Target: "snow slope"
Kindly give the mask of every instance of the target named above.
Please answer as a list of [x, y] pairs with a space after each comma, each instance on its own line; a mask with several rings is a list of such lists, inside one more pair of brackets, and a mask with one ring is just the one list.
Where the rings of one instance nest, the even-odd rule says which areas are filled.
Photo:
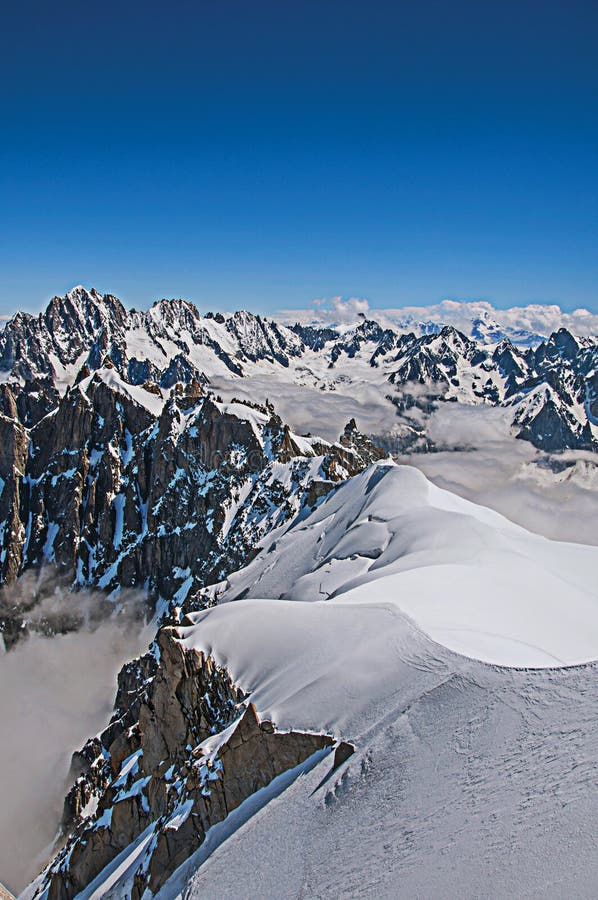
[[[256, 560], [214, 590], [221, 603], [238, 598], [270, 598], [323, 603], [346, 610], [349, 605], [371, 611], [371, 607], [403, 611], [434, 640], [456, 652], [494, 664], [523, 667], [579, 664], [598, 658], [598, 593], [595, 577], [598, 566], [598, 549], [589, 546], [556, 542], [532, 534], [489, 509], [475, 505], [433, 485], [417, 469], [385, 463], [370, 468], [341, 487], [315, 511], [284, 534], [275, 533]], [[210, 617], [231, 615], [238, 622], [243, 610], [236, 609], [211, 612], [199, 632], [204, 635], [211, 630]]]
[[[403, 642], [395, 640], [400, 632], [388, 618], [378, 649], [385, 649], [393, 663], [359, 653], [353, 661], [350, 652], [362, 645], [357, 631], [340, 681], [332, 675], [318, 686], [348, 708], [365, 687], [358, 675], [383, 663], [386, 687], [342, 731], [356, 743], [356, 753], [335, 773], [328, 758], [300, 777], [229, 836], [207, 859], [200, 849], [158, 894], [160, 900], [235, 900], [239, 898], [353, 898], [511, 900], [515, 897], [548, 900], [595, 897], [598, 878], [598, 841], [595, 824], [598, 807], [595, 773], [598, 756], [596, 666], [536, 671], [500, 670], [454, 656], [434, 645], [411, 644], [407, 623]], [[256, 683], [256, 694], [263, 696], [268, 689], [266, 673]]]
[[[179, 632], [183, 646], [211, 655], [249, 696], [261, 717], [273, 720], [277, 729], [327, 733], [353, 743], [356, 753], [334, 770], [330, 754], [318, 754], [250, 797], [234, 813], [208, 831], [205, 843], [178, 869], [158, 893], [160, 900], [252, 897], [531, 898], [591, 897], [598, 879], [598, 838], [594, 824], [598, 810], [595, 771], [598, 755], [596, 673], [598, 652], [598, 600], [594, 578], [598, 548], [559, 543], [532, 535], [496, 513], [438, 489], [413, 468], [380, 462], [342, 485], [309, 514], [269, 536], [253, 562], [213, 589], [218, 605], [191, 615]], [[82, 896], [119, 900], [129, 897], [145, 833], [99, 875]]]
[[[594, 825], [598, 807], [595, 772], [598, 757], [596, 664], [557, 666], [597, 657], [598, 600], [591, 577], [598, 561], [596, 549], [538, 539], [498, 515], [433, 487], [416, 470], [379, 464], [344, 485], [312, 515], [269, 543], [252, 564], [233, 577], [220, 599], [229, 600], [249, 588], [249, 596], [196, 614], [181, 634], [185, 646], [210, 652], [251, 696], [259, 712], [284, 729], [322, 730], [354, 743], [357, 752], [335, 772], [328, 757], [297, 775], [281, 794], [274, 791], [198, 851], [172, 877], [159, 894], [160, 900], [250, 897], [553, 898], [594, 896], [598, 875], [598, 839]], [[480, 659], [539, 668], [507, 668], [484, 664]], [[456, 655], [442, 643], [469, 655]]]

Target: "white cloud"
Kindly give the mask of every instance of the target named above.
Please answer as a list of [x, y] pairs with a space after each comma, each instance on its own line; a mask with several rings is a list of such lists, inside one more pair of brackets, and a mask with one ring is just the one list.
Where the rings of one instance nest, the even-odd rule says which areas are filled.
[[363, 313], [385, 325], [403, 330], [409, 330], [421, 323], [432, 323], [436, 325], [452, 325], [468, 334], [472, 332], [472, 321], [480, 319], [486, 323], [495, 325], [508, 332], [523, 331], [542, 338], [563, 327], [580, 336], [598, 335], [598, 315], [582, 308], [566, 313], [557, 305], [534, 304], [506, 309], [497, 309], [486, 301], [463, 301], [447, 300], [428, 306], [407, 306], [399, 308], [374, 309], [366, 299], [333, 297], [329, 299], [314, 300], [307, 309], [282, 310], [276, 317], [285, 322], [333, 324], [346, 324], [355, 322], [359, 313]]
[[411, 322], [428, 322], [453, 325], [466, 333], [471, 333], [471, 322], [478, 319], [494, 323], [505, 330], [524, 331], [540, 337], [547, 337], [556, 330], [563, 327], [580, 336], [598, 334], [598, 316], [585, 309], [577, 309], [570, 313], [563, 312], [559, 306], [535, 304], [507, 309], [497, 309], [485, 301], [471, 301], [465, 302], [445, 300], [438, 304], [421, 307], [408, 307], [372, 311], [376, 319], [385, 319], [389, 324], [402, 327]]
[[211, 385], [215, 392], [227, 400], [239, 398], [255, 402], [273, 401], [277, 413], [297, 434], [309, 432], [330, 441], [336, 441], [350, 419], [354, 417], [360, 430], [364, 432], [388, 431], [397, 420], [396, 409], [386, 397], [387, 392], [378, 385], [360, 381], [341, 383], [332, 390], [324, 390], [315, 386], [301, 385], [290, 382], [276, 381], [264, 376], [250, 376], [242, 379], [224, 378], [211, 378]]
[[[441, 452], [407, 454], [400, 459], [422, 470], [431, 480], [465, 498], [497, 510], [522, 526], [553, 539], [595, 544], [598, 540], [595, 523], [598, 519], [598, 457], [594, 454], [571, 452], [554, 457], [555, 462], [571, 462], [571, 467], [558, 472], [546, 465], [546, 456], [526, 441], [516, 439], [510, 431], [509, 411], [488, 406], [472, 406], [441, 402], [431, 416], [412, 407], [408, 417], [423, 426]], [[276, 411], [298, 433], [312, 432], [334, 442], [350, 418], [355, 417], [360, 431], [389, 438], [389, 446], [393, 445], [392, 437], [404, 433], [408, 420], [399, 416], [379, 385], [362, 382], [340, 383], [335, 390], [322, 390], [304, 385], [280, 382], [273, 386], [271, 379], [252, 377], [244, 379], [214, 379], [214, 388], [228, 400], [235, 396], [255, 401], [274, 400]]]
[[339, 322], [353, 322], [358, 315], [363, 314], [367, 314], [369, 309], [369, 302], [363, 298], [349, 298], [345, 300], [341, 297], [333, 297], [331, 303], [335, 316]]
[[[20, 891], [45, 862], [58, 829], [72, 752], [80, 748], [90, 735], [98, 732], [109, 720], [116, 691], [116, 676], [123, 663], [146, 647], [151, 634], [135, 625], [138, 596], [130, 594], [131, 615], [119, 621], [93, 621], [97, 609], [106, 597], [87, 593], [65, 594], [57, 590], [36, 612], [48, 615], [69, 612], [83, 616], [84, 624], [80, 631], [49, 638], [34, 634], [18, 643], [15, 648], [3, 653], [0, 646], [0, 721], [2, 729], [0, 744], [0, 771], [2, 775], [2, 802], [0, 806], [0, 877], [14, 893]], [[16, 603], [28, 602], [27, 592], [35, 588], [35, 579], [23, 578], [13, 596]]]
[[306, 309], [288, 310], [282, 310], [273, 317], [278, 320], [291, 323], [298, 322], [305, 324], [312, 322], [325, 325], [336, 325], [353, 324], [360, 314], [369, 315], [370, 305], [368, 299], [352, 297], [345, 299], [339, 295], [331, 298], [315, 298]]
[[[469, 407], [442, 403], [428, 422], [428, 432], [441, 448], [441, 452], [406, 456], [401, 460], [417, 467], [436, 484], [474, 502], [494, 509], [526, 528], [552, 539], [591, 544], [598, 544], [595, 523], [598, 519], [598, 459], [595, 454], [571, 451], [551, 459], [533, 447], [529, 442], [515, 439], [510, 432], [503, 410], [483, 406]], [[566, 462], [572, 464], [564, 469], [559, 464]]]

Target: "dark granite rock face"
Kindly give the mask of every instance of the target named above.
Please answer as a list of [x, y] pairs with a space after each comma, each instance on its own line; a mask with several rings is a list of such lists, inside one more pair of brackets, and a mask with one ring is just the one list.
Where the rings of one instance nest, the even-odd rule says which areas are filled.
[[[173, 388], [177, 383], [186, 384], [200, 384], [205, 387], [208, 383], [207, 377], [188, 361], [183, 354], [177, 354], [158, 378], [153, 378], [159, 382], [160, 387], [168, 389]], [[146, 377], [144, 381], [150, 380]]]
[[82, 288], [76, 288], [64, 297], [54, 297], [44, 312], [37, 316], [18, 314], [9, 321], [0, 337], [0, 370], [8, 371], [27, 380], [34, 380], [36, 376], [46, 376], [54, 379], [58, 376], [57, 365], [65, 366], [71, 364], [84, 355], [99, 362], [109, 349], [117, 356], [124, 345], [123, 331], [127, 318], [127, 313], [119, 300], [111, 295], [101, 295], [95, 290], [87, 291]]
[[591, 435], [585, 436], [583, 430], [579, 432], [575, 429], [575, 424], [563, 409], [554, 400], [552, 396], [548, 395], [535, 415], [529, 415], [522, 419], [522, 427], [516, 437], [526, 440], [530, 440], [537, 448], [547, 451], [558, 451], [564, 448], [592, 449], [592, 442]]
[[[151, 608], [160, 600], [175, 609], [209, 583], [218, 581], [247, 561], [261, 537], [299, 512], [314, 480], [327, 485], [360, 471], [381, 453], [354, 429], [336, 445], [295, 437], [270, 408], [220, 403], [206, 393], [205, 382], [193, 377], [185, 386], [178, 381], [166, 399], [156, 385], [129, 386], [111, 363], [94, 373], [89, 373], [57, 400], [55, 408], [28, 429], [14, 416], [1, 416], [0, 477], [4, 485], [0, 497], [0, 586], [0, 626], [8, 645], [28, 626], [27, 609], [14, 605], [14, 583], [23, 573], [53, 567], [53, 581], [46, 582], [46, 589], [99, 589], [108, 593], [132, 588], [146, 594]], [[4, 393], [5, 409], [14, 414], [16, 398], [7, 388]], [[75, 624], [64, 616], [56, 627], [68, 629]], [[36, 590], [35, 602], [44, 597], [44, 581]]]
[[[397, 395], [388, 396], [408, 422], [410, 406], [428, 414], [439, 403], [447, 400], [505, 406], [512, 409], [516, 436], [529, 441], [542, 450], [560, 451], [566, 449], [597, 450], [598, 442], [590, 427], [592, 414], [590, 406], [595, 400], [595, 381], [598, 364], [598, 343], [592, 338], [576, 338], [563, 328], [535, 348], [523, 352], [504, 339], [490, 355], [482, 348], [452, 327], [444, 327], [437, 333], [417, 338], [413, 335], [400, 336], [395, 345], [397, 368], [388, 379], [397, 389]], [[430, 450], [423, 433], [418, 436], [419, 449]], [[467, 386], [462, 379], [464, 370], [467, 374]]]
[[596, 424], [598, 424], [598, 367], [586, 376], [585, 383], [585, 389], [586, 393], [585, 402], [586, 410], [589, 418]]
[[16, 579], [21, 569], [22, 550], [26, 535], [26, 529], [22, 517], [24, 498], [23, 494], [26, 490], [25, 476], [28, 459], [29, 439], [27, 431], [17, 420], [0, 415], [0, 477], [3, 486], [0, 495], [0, 514], [2, 522], [2, 547], [0, 553], [0, 563], [4, 580], [11, 582]]
[[564, 329], [560, 329], [547, 341], [525, 354], [526, 370], [522, 378], [517, 379], [516, 391], [510, 402], [515, 410], [514, 423], [520, 429], [517, 436], [530, 441], [538, 448], [557, 452], [566, 449], [598, 450], [598, 444], [590, 425], [593, 417], [592, 404], [595, 398], [596, 372], [598, 368], [598, 344], [591, 339], [576, 338]]
[[[149, 380], [162, 381], [167, 388], [179, 381], [185, 383], [202, 375], [188, 358], [193, 346], [205, 347], [234, 375], [243, 375], [243, 362], [261, 360], [288, 366], [290, 357], [301, 355], [304, 347], [299, 337], [289, 329], [247, 312], [238, 312], [228, 318], [211, 316], [212, 320], [225, 326], [220, 340], [207, 328], [195, 305], [185, 300], [160, 300], [146, 312], [127, 311], [117, 297], [78, 287], [61, 297], [53, 297], [45, 311], [37, 316], [19, 313], [10, 320], [0, 334], [0, 370], [9, 373], [14, 380], [32, 381], [36, 378], [48, 378], [55, 381], [65, 376], [63, 369], [87, 365], [92, 372], [103, 366], [106, 359], [110, 359], [120, 375], [137, 385]], [[239, 352], [231, 354], [222, 345], [231, 341], [239, 344]], [[132, 334], [135, 351], [130, 351], [129, 340]], [[139, 356], [143, 351], [150, 353], [151, 359]]]
[[[9, 379], [0, 385], [0, 631], [8, 648], [30, 627], [48, 631], [78, 628], [78, 620], [65, 609], [52, 620], [34, 615], [48, 591], [99, 590], [107, 597], [135, 589], [170, 622], [180, 623], [190, 611], [218, 601], [209, 589], [251, 559], [263, 537], [317, 503], [342, 481], [387, 455], [350, 420], [337, 443], [294, 434], [269, 405], [217, 400], [199, 364], [205, 358], [217, 361], [222, 373], [242, 377], [256, 362], [287, 370], [306, 353], [321, 353], [333, 375], [358, 357], [373, 369], [384, 367], [387, 392], [403, 421], [405, 447], [434, 450], [425, 432], [426, 417], [443, 401], [508, 406], [517, 436], [548, 452], [571, 448], [597, 449], [593, 428], [598, 422], [598, 343], [560, 330], [534, 349], [520, 350], [504, 339], [490, 350], [453, 328], [432, 326], [421, 336], [398, 333], [364, 317], [349, 331], [299, 326], [290, 329], [247, 312], [201, 316], [191, 302], [162, 299], [145, 313], [125, 310], [118, 298], [79, 288], [53, 300], [40, 316], [15, 315], [0, 335], [0, 369]], [[163, 628], [148, 653], [122, 667], [112, 720], [73, 757], [70, 789], [64, 804], [61, 848], [48, 868], [38, 891], [62, 900], [76, 896], [116, 856], [146, 831], [151, 837], [139, 859], [132, 889], [134, 899], [158, 891], [169, 875], [201, 845], [208, 830], [262, 787], [333, 743], [328, 735], [277, 732], [275, 723], [262, 721], [228, 672], [202, 653], [185, 649], [175, 628]], [[344, 764], [355, 748], [346, 742], [338, 747], [334, 765]], [[26, 576], [34, 573], [36, 591], [25, 593]]]
[[298, 335], [304, 345], [315, 351], [321, 351], [329, 343], [336, 341], [338, 337], [337, 333], [333, 328], [318, 327], [306, 325], [306, 326], [297, 323], [291, 327], [291, 330]]
[[[331, 368], [364, 352], [373, 369], [383, 364], [388, 370], [388, 395], [401, 419], [396, 450], [428, 451], [434, 448], [426, 434], [426, 419], [442, 401], [505, 405], [511, 412], [515, 434], [545, 451], [597, 449], [598, 343], [560, 330], [534, 349], [521, 351], [504, 339], [491, 353], [452, 327], [444, 327], [423, 335], [399, 334], [364, 317], [343, 338], [335, 329], [287, 328], [246, 312], [202, 318], [191, 302], [163, 299], [146, 312], [127, 311], [115, 297], [77, 288], [62, 298], [55, 297], [39, 317], [17, 314], [0, 334], [0, 365], [13, 379], [0, 385], [0, 400], [6, 444], [0, 470], [5, 487], [0, 497], [0, 585], [9, 585], [24, 572], [50, 563], [76, 587], [137, 588], [148, 592], [153, 601], [178, 595], [181, 605], [203, 585], [246, 561], [257, 541], [271, 526], [295, 514], [305, 495], [313, 504], [330, 483], [354, 474], [381, 454], [365, 437], [345, 432], [338, 446], [312, 441], [310, 454], [323, 456], [320, 474], [306, 474], [305, 451], [270, 408], [256, 431], [249, 415], [232, 414], [208, 395], [207, 379], [191, 360], [198, 347], [237, 376], [253, 361], [285, 367], [308, 351], [324, 354]], [[272, 475], [274, 461], [292, 468], [290, 497]], [[7, 619], [0, 598], [0, 620]]]
[[18, 420], [21, 424], [28, 428], [33, 427], [43, 418], [56, 407], [59, 401], [59, 393], [50, 379], [36, 379], [32, 381], [27, 381], [23, 386], [16, 382], [0, 385], [0, 411], [9, 418]]
[[379, 357], [383, 356], [396, 346], [396, 334], [389, 329], [382, 328], [377, 322], [363, 318], [348, 339], [338, 340], [338, 334], [330, 352], [330, 367], [332, 368], [344, 354], [352, 360], [364, 346], [376, 345], [374, 352], [370, 360], [370, 365], [376, 366]]
[[426, 335], [420, 338], [410, 335], [403, 336], [397, 341], [395, 357], [399, 367], [390, 376], [391, 382], [396, 385], [411, 382], [422, 384], [429, 382], [446, 384], [457, 375], [460, 360], [479, 365], [485, 360], [485, 353], [480, 358], [480, 351], [477, 344], [451, 326], [445, 326], [438, 334]]
[[288, 367], [290, 357], [300, 356], [304, 348], [300, 339], [289, 329], [283, 328], [274, 322], [252, 314], [246, 311], [235, 312], [226, 322], [227, 329], [236, 340], [242, 349], [242, 354], [246, 360], [254, 361], [263, 360], [270, 362], [277, 362], [284, 367]]

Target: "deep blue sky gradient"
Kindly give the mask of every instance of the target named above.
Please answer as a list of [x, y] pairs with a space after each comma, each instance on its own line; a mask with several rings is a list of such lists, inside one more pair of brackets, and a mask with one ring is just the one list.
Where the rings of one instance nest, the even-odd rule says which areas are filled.
[[592, 2], [338, 2], [152, 2], [33, 2], [5, 8], [0, 26], [1, 129], [0, 152], [0, 313], [39, 309], [49, 297], [79, 283], [116, 293], [128, 304], [141, 307], [162, 296], [185, 296], [204, 308], [248, 308], [265, 313], [332, 295], [365, 296], [377, 307], [484, 297], [500, 306], [542, 301], [598, 309], [598, 3]]

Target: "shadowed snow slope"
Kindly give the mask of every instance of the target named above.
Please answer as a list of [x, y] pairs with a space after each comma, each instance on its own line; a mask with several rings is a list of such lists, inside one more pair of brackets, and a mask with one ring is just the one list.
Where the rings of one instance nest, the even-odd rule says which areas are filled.
[[[353, 628], [336, 636], [347, 641], [342, 672], [314, 650], [320, 634], [308, 636], [298, 628], [298, 643], [310, 648], [298, 688], [312, 698], [327, 695], [331, 707], [343, 708], [349, 720], [341, 731], [355, 742], [357, 752], [333, 774], [328, 758], [303, 775], [238, 828], [207, 858], [198, 851], [159, 893], [159, 900], [235, 900], [239, 897], [390, 898], [403, 900], [543, 898], [594, 897], [598, 874], [598, 840], [595, 827], [598, 804], [594, 770], [598, 756], [596, 666], [526, 671], [493, 668], [455, 655], [422, 639], [408, 648], [396, 640], [399, 623], [373, 609], [375, 625], [384, 627], [377, 643], [368, 649], [387, 652], [385, 657], [368, 657], [367, 638], [356, 615]], [[274, 673], [266, 664], [256, 683], [256, 696], [274, 696], [278, 679], [288, 686], [286, 668]], [[264, 643], [265, 660], [271, 659], [272, 644]], [[313, 618], [310, 623], [322, 627], [333, 623]], [[310, 667], [315, 665], [312, 683], [308, 682]], [[277, 638], [268, 630], [265, 641]], [[285, 604], [271, 602], [273, 610]]]
[[[306, 628], [313, 629], [316, 615], [334, 616], [338, 634], [351, 617], [364, 616], [366, 625], [376, 617], [372, 606], [394, 616], [400, 609], [434, 640], [459, 653], [495, 664], [522, 667], [538, 667], [584, 663], [598, 658], [598, 595], [595, 576], [598, 569], [598, 549], [590, 546], [556, 542], [532, 534], [489, 509], [473, 504], [437, 487], [412, 467], [385, 464], [374, 466], [341, 487], [308, 517], [283, 533], [276, 532], [253, 562], [220, 587], [219, 602], [243, 597], [319, 602], [320, 613], [301, 608], [292, 612], [292, 618], [306, 616]], [[258, 615], [255, 603], [251, 615], [235, 604], [235, 609], [220, 608], [203, 616], [202, 635], [229, 615], [237, 628], [244, 619], [259, 615], [260, 620], [274, 614], [271, 603]], [[377, 633], [377, 625], [363, 634]]]

